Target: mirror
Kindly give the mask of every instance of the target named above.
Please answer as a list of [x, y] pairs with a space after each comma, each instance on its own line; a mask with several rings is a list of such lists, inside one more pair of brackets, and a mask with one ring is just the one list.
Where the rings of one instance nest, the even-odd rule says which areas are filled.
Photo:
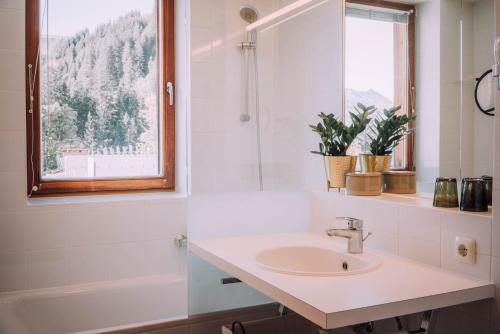
[[[375, 105], [378, 109], [376, 117], [381, 117], [382, 110], [401, 105], [400, 114], [415, 115], [417, 119], [409, 125], [414, 129], [413, 133], [393, 150], [391, 169], [417, 170], [417, 187], [419, 192], [433, 192], [435, 178], [441, 176], [461, 178], [488, 175], [492, 175], [494, 108], [495, 81], [491, 74], [491, 68], [494, 63], [493, 44], [495, 37], [494, 0], [437, 0], [384, 2], [365, 0], [346, 0], [345, 17], [344, 118], [359, 103]], [[369, 137], [361, 135], [351, 149], [351, 154], [369, 153]]]

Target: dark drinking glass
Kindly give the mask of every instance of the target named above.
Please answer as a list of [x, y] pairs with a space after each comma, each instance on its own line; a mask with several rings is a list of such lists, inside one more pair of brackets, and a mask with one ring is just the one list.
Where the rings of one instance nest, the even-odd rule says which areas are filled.
[[464, 178], [462, 181], [461, 197], [460, 206], [460, 210], [465, 211], [479, 212], [483, 212], [488, 211], [488, 206], [485, 182], [482, 178]]

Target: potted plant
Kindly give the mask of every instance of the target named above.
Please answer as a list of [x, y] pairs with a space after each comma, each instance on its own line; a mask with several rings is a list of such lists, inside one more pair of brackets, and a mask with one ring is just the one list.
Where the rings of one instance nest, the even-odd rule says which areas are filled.
[[[362, 166], [368, 166], [368, 168], [373, 170], [363, 170], [363, 172], [386, 172], [390, 170], [391, 154], [395, 148], [412, 130], [407, 127], [408, 123], [416, 118], [415, 116], [399, 115], [397, 113], [401, 108], [401, 106], [396, 106], [389, 109], [384, 109], [383, 115], [374, 119], [372, 124], [369, 126], [367, 136], [370, 140], [369, 147], [370, 154], [375, 157], [375, 162], [374, 164], [367, 161], [366, 164], [361, 163]], [[369, 166], [374, 166], [374, 170]]]
[[375, 110], [374, 106], [366, 107], [359, 103], [355, 113], [349, 112], [352, 123], [348, 126], [336, 118], [335, 114], [329, 114], [321, 113], [318, 115], [322, 121], [315, 125], [310, 125], [313, 131], [320, 135], [319, 151], [312, 151], [312, 153], [319, 154], [324, 156], [325, 166], [328, 184], [328, 188], [345, 188], [345, 174], [355, 170], [357, 156], [347, 156], [347, 151], [349, 147], [358, 135], [365, 130], [371, 120], [369, 117]]

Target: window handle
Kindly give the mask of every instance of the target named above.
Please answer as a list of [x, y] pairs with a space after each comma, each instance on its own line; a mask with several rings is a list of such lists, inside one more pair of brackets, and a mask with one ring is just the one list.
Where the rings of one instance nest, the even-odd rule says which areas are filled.
[[169, 105], [172, 106], [173, 106], [174, 102], [174, 88], [173, 83], [169, 81], [166, 86], [166, 90], [169, 96]]

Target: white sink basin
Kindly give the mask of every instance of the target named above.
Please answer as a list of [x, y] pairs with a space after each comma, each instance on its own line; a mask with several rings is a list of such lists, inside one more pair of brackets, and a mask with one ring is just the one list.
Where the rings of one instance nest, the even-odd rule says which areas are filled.
[[380, 261], [377, 257], [370, 254], [364, 253], [360, 255], [352, 255], [325, 248], [306, 246], [289, 246], [269, 249], [259, 252], [256, 256], [257, 263], [262, 267], [268, 270], [289, 274], [297, 275], [316, 276], [331, 276], [360, 274], [374, 270], [380, 265]]

